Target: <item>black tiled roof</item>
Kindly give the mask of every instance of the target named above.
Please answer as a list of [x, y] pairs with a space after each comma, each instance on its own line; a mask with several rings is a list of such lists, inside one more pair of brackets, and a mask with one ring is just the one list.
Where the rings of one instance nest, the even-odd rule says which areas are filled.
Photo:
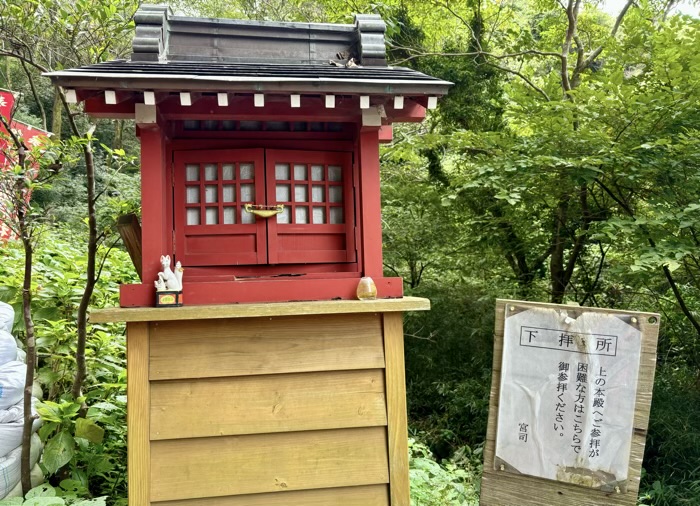
[[[47, 73], [55, 84], [73, 89], [90, 89], [256, 93], [354, 94], [370, 95], [440, 96], [447, 93], [450, 83], [407, 68], [387, 66], [385, 40], [386, 25], [377, 14], [357, 14], [353, 25], [245, 21], [172, 16], [168, 6], [143, 4], [134, 16], [136, 27], [130, 61], [118, 60], [62, 71]], [[345, 66], [351, 61], [359, 66]]]
[[348, 67], [331, 65], [283, 64], [234, 63], [198, 62], [171, 62], [165, 63], [131, 62], [123, 60], [116, 60], [68, 70], [64, 72], [91, 74], [97, 73], [106, 75], [117, 74], [130, 74], [136, 77], [143, 75], [156, 75], [164, 77], [207, 76], [215, 77], [290, 78], [305, 80], [322, 79], [395, 81], [393, 80], [441, 83], [445, 82], [438, 79], [408, 68], [398, 67]]
[[426, 75], [411, 69], [399, 67], [360, 66], [350, 67], [321, 64], [228, 63], [193, 61], [170, 61], [165, 63], [117, 60], [78, 68], [46, 73], [56, 84], [68, 88], [191, 91], [207, 91], [309, 93], [360, 94], [394, 94], [411, 96], [428, 95], [437, 96], [446, 94], [451, 83]]

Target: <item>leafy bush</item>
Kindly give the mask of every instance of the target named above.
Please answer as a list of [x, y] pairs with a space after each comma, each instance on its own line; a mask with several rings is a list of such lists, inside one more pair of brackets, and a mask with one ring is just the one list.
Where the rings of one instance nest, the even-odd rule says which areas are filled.
[[72, 483], [67, 481], [57, 488], [46, 484], [36, 487], [28, 492], [25, 499], [19, 498], [0, 500], [0, 506], [64, 506], [68, 505], [77, 506], [106, 506], [105, 497], [90, 499], [81, 499], [77, 494]]
[[464, 447], [453, 460], [448, 460], [438, 463], [435, 459], [427, 446], [409, 438], [411, 502], [411, 506], [465, 506], [478, 504], [479, 489], [478, 485], [481, 473], [480, 450], [472, 452], [468, 447]]
[[408, 406], [411, 425], [422, 433], [421, 438], [439, 458], [447, 458], [464, 445], [475, 446], [483, 441], [486, 430], [493, 340], [493, 299], [473, 286], [463, 283], [445, 286], [430, 282], [425, 282], [411, 294], [431, 298], [432, 311], [408, 314], [406, 321], [406, 367]]
[[697, 371], [671, 363], [665, 363], [658, 368], [651, 411], [649, 430], [644, 460], [645, 472], [642, 477], [640, 498], [641, 504], [660, 506], [700, 506], [700, 392], [697, 387]]
[[[76, 332], [75, 317], [85, 280], [86, 255], [76, 234], [62, 228], [48, 228], [42, 233], [34, 267], [32, 302], [36, 331], [39, 362], [36, 376], [44, 390], [44, 402], [38, 406], [44, 422], [39, 434], [46, 445], [42, 465], [52, 484], [69, 486], [73, 493], [85, 497], [108, 495], [111, 504], [126, 504], [126, 396], [125, 345], [123, 325], [89, 325], [87, 351], [88, 376], [84, 388], [85, 398], [73, 401], [68, 394], [74, 373]], [[0, 264], [0, 299], [13, 305], [16, 313], [15, 333], [21, 336], [23, 332], [19, 286], [23, 273], [23, 255], [19, 243], [10, 242], [2, 246], [3, 258]], [[120, 250], [112, 250], [103, 265], [102, 276], [93, 296], [93, 308], [118, 304], [118, 282], [131, 282], [135, 276], [128, 254]], [[89, 407], [85, 416], [77, 416], [84, 400]], [[41, 502], [37, 504], [64, 504]]]

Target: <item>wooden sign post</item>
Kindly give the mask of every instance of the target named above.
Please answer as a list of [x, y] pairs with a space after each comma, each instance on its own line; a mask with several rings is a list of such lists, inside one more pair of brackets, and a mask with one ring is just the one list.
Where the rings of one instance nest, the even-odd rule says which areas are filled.
[[509, 505], [568, 505], [583, 506], [605, 505], [636, 506], [654, 377], [659, 321], [659, 314], [505, 300], [497, 300], [493, 373], [481, 495], [482, 506]]

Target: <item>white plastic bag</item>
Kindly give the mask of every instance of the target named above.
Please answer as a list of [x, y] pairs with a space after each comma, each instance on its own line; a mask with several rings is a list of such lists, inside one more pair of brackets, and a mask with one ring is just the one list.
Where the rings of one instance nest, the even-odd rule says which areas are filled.
[[[5, 410], [0, 410], [0, 457], [6, 457], [12, 450], [21, 445], [23, 432], [24, 417], [23, 400]], [[32, 429], [34, 433], [41, 426], [41, 420], [37, 417], [33, 423]], [[38, 399], [32, 398], [32, 413], [36, 414], [35, 405]]]
[[18, 353], [18, 348], [15, 340], [13, 336], [8, 332], [0, 328], [0, 367], [8, 362], [16, 360]]
[[[4, 498], [14, 489], [21, 479], [21, 454], [22, 448], [20, 446], [10, 452], [8, 456], [0, 459], [0, 499]], [[37, 434], [34, 434], [31, 441], [30, 464], [32, 466], [36, 465], [42, 450], [41, 440]]]
[[[32, 469], [30, 474], [31, 478], [32, 488], [36, 487], [44, 483], [45, 480], [43, 472], [37, 463]], [[6, 499], [23, 497], [22, 490], [21, 481], [7, 494]]]
[[6, 409], [20, 401], [23, 397], [23, 392], [26, 373], [26, 364], [16, 361], [11, 361], [0, 366], [0, 409]]
[[13, 328], [14, 320], [15, 315], [14, 310], [10, 305], [4, 302], [0, 302], [0, 330], [3, 330], [8, 333], [11, 333]]

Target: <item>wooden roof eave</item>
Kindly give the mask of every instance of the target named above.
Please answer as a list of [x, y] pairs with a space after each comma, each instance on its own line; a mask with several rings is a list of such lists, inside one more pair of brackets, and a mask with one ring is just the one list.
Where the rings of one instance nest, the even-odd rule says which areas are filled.
[[424, 81], [393, 79], [378, 80], [360, 79], [259, 77], [241, 76], [153, 75], [142, 74], [138, 75], [112, 73], [57, 71], [43, 74], [52, 80], [53, 84], [66, 88], [79, 89], [107, 89], [140, 91], [144, 90], [163, 91], [223, 92], [246, 93], [291, 93], [381, 95], [427, 96], [444, 96], [453, 83], [438, 80]]

